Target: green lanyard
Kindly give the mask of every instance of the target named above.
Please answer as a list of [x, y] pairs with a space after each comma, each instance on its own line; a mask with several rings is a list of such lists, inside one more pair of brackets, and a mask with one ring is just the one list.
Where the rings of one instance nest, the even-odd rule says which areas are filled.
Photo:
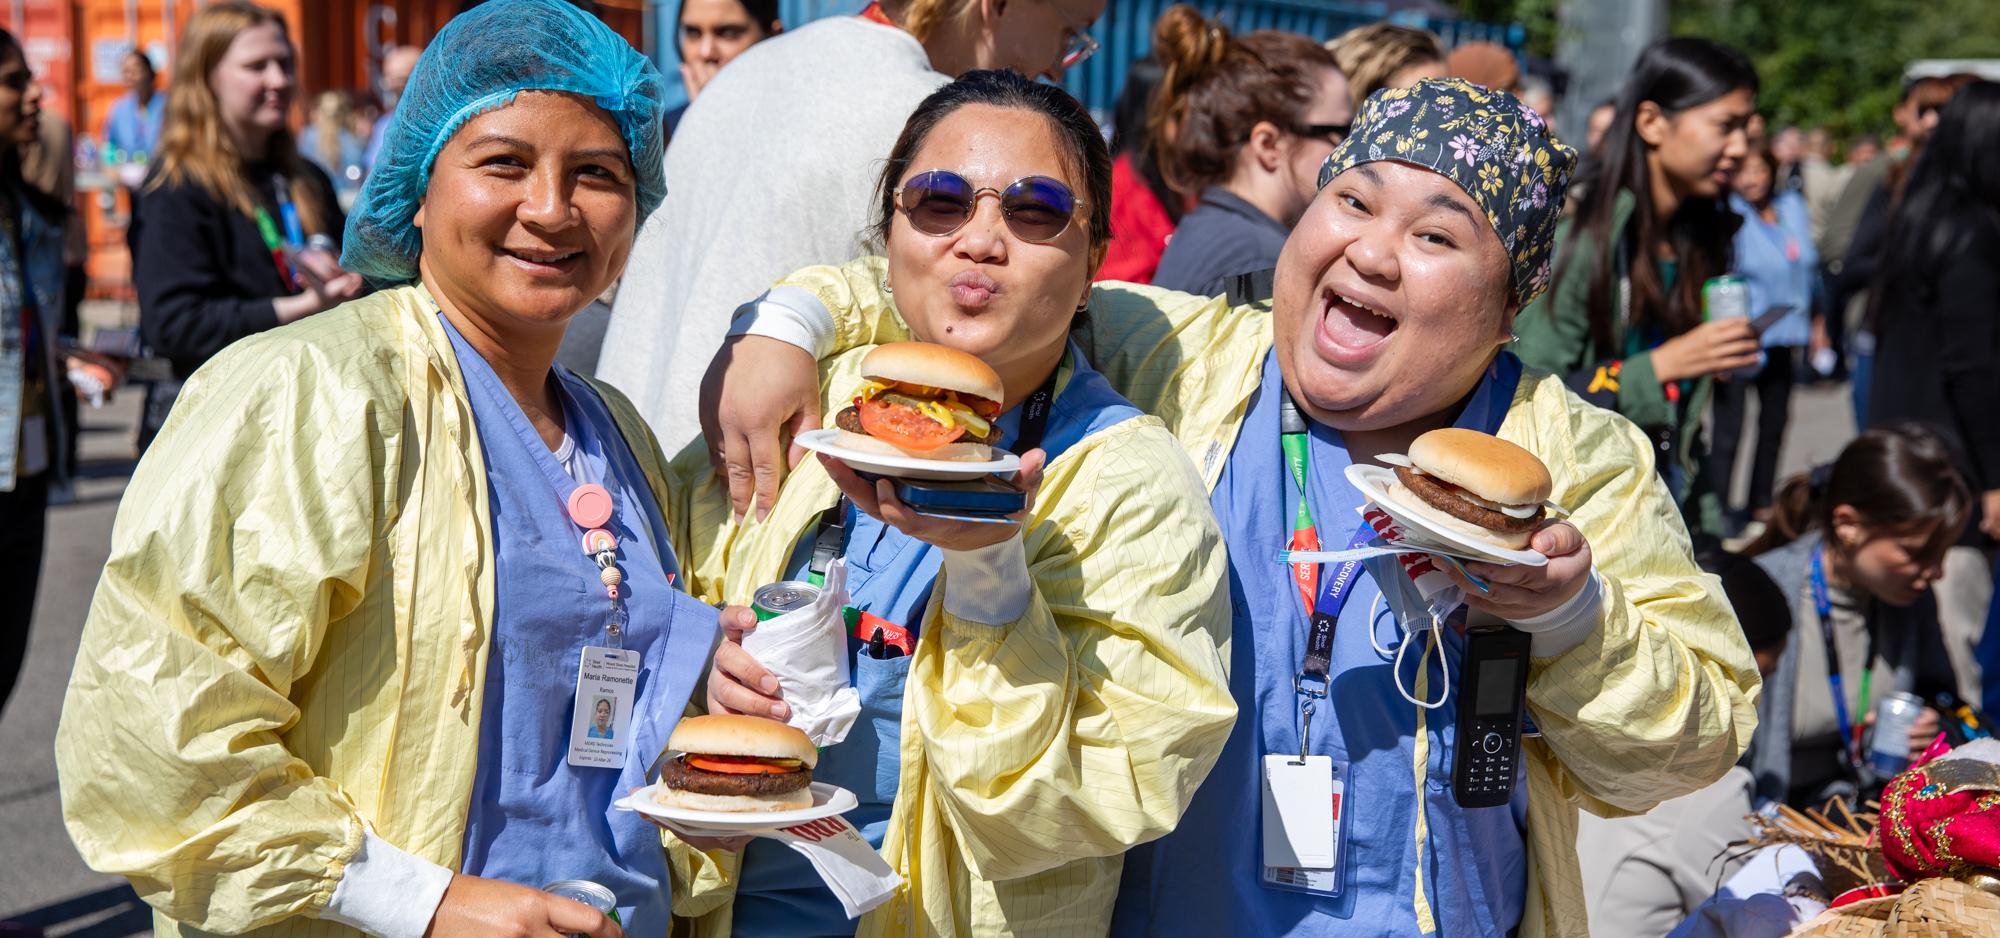
[[[1304, 420], [1288, 396], [1281, 403], [1281, 445], [1291, 475], [1299, 494], [1299, 498], [1289, 548], [1295, 551], [1315, 551], [1321, 548], [1307, 493], [1310, 470], [1309, 441]], [[1318, 584], [1319, 564], [1315, 562], [1293, 564], [1293, 577], [1308, 615], [1315, 609], [1315, 591]]]

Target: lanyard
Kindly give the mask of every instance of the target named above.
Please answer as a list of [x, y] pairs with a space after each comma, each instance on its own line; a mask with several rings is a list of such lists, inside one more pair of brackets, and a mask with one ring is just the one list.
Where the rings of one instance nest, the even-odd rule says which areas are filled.
[[[1824, 545], [1814, 549], [1811, 565], [1810, 580], [1812, 597], [1820, 627], [1825, 652], [1829, 686], [1832, 698], [1843, 751], [1852, 765], [1859, 766], [1858, 739], [1851, 721], [1843, 687], [1842, 668], [1832, 620], [1832, 606], [1823, 563]], [[1856, 705], [1865, 707], [1867, 702], [1865, 698], [1872, 674], [1872, 661], [1862, 677], [1862, 692], [1864, 696]]]
[[[1363, 562], [1349, 559], [1336, 565], [1329, 576], [1320, 577], [1319, 562], [1293, 563], [1293, 577], [1309, 620], [1306, 651], [1293, 685], [1301, 701], [1300, 759], [1308, 755], [1310, 723], [1314, 710], [1313, 700], [1326, 698], [1329, 687], [1334, 634], [1338, 618]], [[1287, 394], [1280, 403], [1281, 443], [1299, 499], [1291, 541], [1293, 550], [1318, 550], [1319, 542], [1307, 492], [1310, 469], [1309, 441], [1304, 420]], [[1375, 531], [1366, 523], [1360, 525], [1348, 544], [1349, 550], [1363, 546], [1375, 537]]]
[[[824, 586], [826, 572], [833, 560], [845, 553], [850, 533], [846, 518], [852, 503], [844, 494], [836, 505], [822, 513], [815, 536], [813, 553], [808, 568], [807, 581], [815, 586]], [[1020, 430], [1013, 446], [1019, 453], [1039, 447], [1044, 440], [1054, 395], [1057, 371], [1053, 369], [1042, 385], [1023, 403]]]
[[[571, 398], [560, 377], [552, 374], [556, 396], [564, 414], [565, 427], [575, 446], [574, 477], [557, 462], [527, 418], [506, 421], [538, 467], [557, 501], [581, 534], [581, 551], [597, 565], [611, 607], [605, 630], [612, 648], [622, 647], [623, 626], [628, 612], [622, 600], [622, 572], [617, 565], [618, 538], [608, 529], [616, 511], [612, 492], [599, 480], [604, 477], [600, 467], [609, 463], [601, 443]], [[469, 362], [461, 355], [461, 367], [468, 380], [478, 381], [495, 400], [512, 400], [512, 396], [487, 362], [474, 351]], [[455, 336], [458, 331], [440, 314], [440, 318]]]
[[286, 251], [288, 247], [295, 250], [303, 246], [305, 239], [299, 213], [290, 196], [288, 180], [282, 174], [274, 177], [274, 191], [283, 225], [282, 236], [279, 223], [261, 206], [257, 207], [253, 217], [258, 227], [260, 236], [270, 253], [287, 289], [297, 290], [303, 288], [303, 284], [287, 257]]

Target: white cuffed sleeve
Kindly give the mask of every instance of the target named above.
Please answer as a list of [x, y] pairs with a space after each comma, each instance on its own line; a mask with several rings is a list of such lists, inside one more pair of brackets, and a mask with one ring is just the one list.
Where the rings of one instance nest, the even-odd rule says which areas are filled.
[[947, 587], [943, 601], [945, 611], [960, 619], [996, 626], [1013, 622], [1026, 612], [1033, 599], [1033, 585], [1029, 574], [1022, 535], [1018, 532], [1000, 543], [969, 551], [942, 550]]
[[1561, 654], [1580, 644], [1597, 629], [1603, 613], [1604, 586], [1601, 575], [1593, 565], [1588, 578], [1576, 594], [1555, 609], [1537, 616], [1510, 622], [1514, 627], [1532, 635], [1531, 654], [1536, 657], [1547, 657]]
[[738, 308], [727, 331], [727, 336], [754, 335], [777, 339], [806, 350], [817, 359], [824, 359], [834, 351], [835, 324], [831, 313], [814, 293], [798, 287], [778, 286]]
[[451, 870], [398, 848], [371, 832], [366, 833], [360, 850], [351, 858], [321, 918], [385, 938], [422, 938], [454, 875]]

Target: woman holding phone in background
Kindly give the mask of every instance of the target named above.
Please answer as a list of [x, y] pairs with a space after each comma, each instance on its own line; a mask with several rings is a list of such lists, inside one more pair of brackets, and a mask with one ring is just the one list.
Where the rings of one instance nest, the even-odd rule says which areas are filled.
[[1754, 387], [1759, 405], [1755, 450], [1743, 516], [1732, 511], [1727, 528], [1740, 530], [1745, 515], [1763, 521], [1769, 516], [1777, 463], [1789, 415], [1789, 406], [1799, 352], [1810, 340], [1816, 347], [1825, 345], [1824, 324], [1813, 298], [1818, 259], [1803, 195], [1797, 191], [1776, 189], [1777, 160], [1767, 145], [1752, 150], [1733, 179], [1730, 206], [1744, 220], [1735, 237], [1733, 272], [1745, 281], [1749, 297], [1749, 314], [1759, 334], [1766, 361], [1753, 375], [1741, 371], [1715, 385], [1713, 446], [1709, 466], [1722, 507], [1728, 509], [1748, 394]]

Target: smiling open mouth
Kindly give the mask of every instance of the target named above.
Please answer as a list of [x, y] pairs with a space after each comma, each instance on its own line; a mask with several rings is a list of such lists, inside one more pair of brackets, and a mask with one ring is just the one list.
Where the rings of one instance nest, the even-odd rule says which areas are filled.
[[1326, 289], [1322, 294], [1325, 333], [1332, 341], [1343, 348], [1355, 350], [1367, 349], [1382, 342], [1398, 328], [1398, 321], [1386, 312]]
[[562, 252], [542, 250], [503, 249], [500, 252], [509, 257], [530, 265], [550, 267], [562, 267], [581, 257], [583, 252], [579, 251]]

